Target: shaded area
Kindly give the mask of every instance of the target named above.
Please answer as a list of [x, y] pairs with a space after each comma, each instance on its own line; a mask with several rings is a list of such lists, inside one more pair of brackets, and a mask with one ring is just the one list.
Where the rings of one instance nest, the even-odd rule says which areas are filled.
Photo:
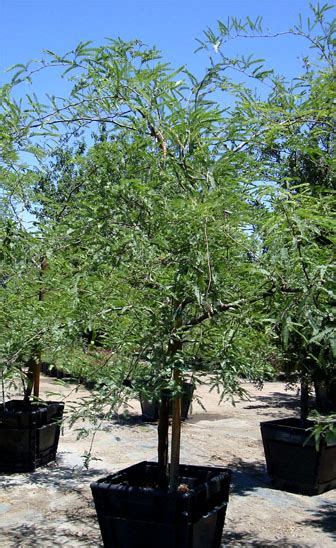
[[[84, 532], [78, 529], [79, 520], [77, 515], [77, 519], [67, 520], [66, 529], [64, 529], [64, 524], [59, 523], [48, 524], [47, 528], [44, 523], [40, 526], [35, 524], [24, 524], [20, 526], [11, 527], [6, 531], [0, 533], [0, 543], [3, 547], [10, 548], [30, 548], [33, 546], [37, 548], [48, 548], [68, 546], [75, 547], [93, 547], [101, 548], [103, 545], [101, 541], [101, 537], [100, 532], [96, 525], [96, 518], [92, 519], [92, 532]], [[88, 528], [91, 524], [87, 516], [85, 524]], [[72, 530], [69, 529], [69, 525], [72, 525]]]
[[228, 414], [220, 413], [222, 414], [214, 414], [208, 413], [205, 411], [202, 413], [197, 413], [193, 415], [192, 415], [187, 419], [189, 424], [195, 424], [202, 421], [217, 421], [221, 420], [230, 419], [232, 420], [232, 415]]
[[222, 537], [222, 541], [221, 548], [225, 548], [228, 546], [232, 546], [236, 547], [243, 546], [248, 546], [263, 547], [267, 546], [271, 547], [292, 548], [304, 548], [312, 545], [304, 544], [298, 544], [285, 537], [276, 539], [276, 541], [272, 540], [267, 540], [261, 539], [255, 540], [251, 539], [251, 533], [247, 531], [242, 532], [226, 531], [224, 525], [224, 532]]
[[120, 414], [115, 414], [107, 419], [102, 415], [100, 418], [105, 422], [100, 426], [99, 430], [104, 431], [110, 431], [111, 427], [122, 426], [132, 427], [145, 426], [149, 423], [149, 425], [153, 423], [152, 421], [148, 421], [144, 420], [141, 414], [135, 414], [124, 413]]
[[293, 396], [292, 394], [288, 394], [279, 392], [274, 392], [271, 396], [261, 395], [258, 396], [258, 400], [255, 404], [253, 403], [242, 408], [247, 409], [261, 409], [263, 408], [268, 411], [272, 409], [280, 409], [299, 410], [300, 406], [300, 400], [299, 396]]
[[266, 466], [263, 461], [247, 462], [244, 461], [240, 458], [236, 458], [226, 465], [232, 470], [232, 483], [231, 490], [233, 494], [244, 496], [260, 488], [271, 488], [271, 483], [267, 473]]
[[81, 493], [85, 484], [96, 479], [101, 476], [106, 474], [105, 470], [94, 468], [87, 470], [76, 466], [72, 467], [54, 464], [42, 468], [32, 473], [26, 474], [8, 474], [0, 476], [0, 484], [2, 489], [11, 488], [26, 485], [55, 488], [61, 491], [70, 491]]
[[[79, 467], [59, 466], [55, 463], [29, 474], [10, 474], [0, 477], [0, 483], [3, 491], [21, 487], [31, 489], [33, 494], [37, 488], [41, 489], [38, 495], [42, 509], [45, 501], [44, 513], [42, 517], [38, 509], [33, 523], [13, 524], [12, 517], [6, 518], [6, 512], [3, 517], [7, 527], [2, 526], [0, 533], [0, 546], [8, 548], [23, 548], [27, 547], [48, 548], [65, 546], [82, 547], [103, 547], [101, 537], [93, 501], [83, 492], [90, 482], [107, 473], [98, 469], [85, 470]], [[24, 496], [24, 491], [20, 491], [24, 498], [21, 505], [20, 495], [16, 501], [11, 502], [11, 514], [15, 519], [16, 511], [20, 516], [21, 512], [23, 522], [26, 510], [30, 520], [29, 505]], [[67, 501], [66, 495], [79, 495], [75, 505]], [[55, 497], [59, 502], [55, 510], [53, 503], [50, 505], [49, 497]]]
[[305, 526], [309, 526], [317, 528], [329, 534], [332, 539], [336, 541], [336, 504], [330, 503], [323, 503], [320, 507], [313, 511], [311, 518], [306, 520], [302, 522]]

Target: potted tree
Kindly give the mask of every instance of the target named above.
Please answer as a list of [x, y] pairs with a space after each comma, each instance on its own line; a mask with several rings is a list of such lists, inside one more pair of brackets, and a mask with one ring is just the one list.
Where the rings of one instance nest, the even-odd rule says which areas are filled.
[[[303, 57], [303, 74], [291, 83], [267, 71], [266, 81], [271, 91], [266, 101], [250, 97], [241, 99], [240, 112], [244, 119], [242, 126], [246, 132], [242, 147], [250, 140], [255, 159], [259, 164], [259, 177], [253, 193], [257, 217], [251, 228], [259, 237], [260, 248], [252, 257], [257, 273], [265, 277], [273, 289], [270, 299], [265, 299], [262, 323], [273, 327], [272, 339], [281, 346], [288, 381], [301, 383], [301, 417], [265, 422], [261, 426], [268, 469], [274, 485], [308, 494], [316, 494], [336, 486], [336, 441], [332, 430], [326, 438], [323, 427], [315, 427], [308, 419], [310, 390], [315, 387], [317, 409], [329, 413], [336, 408], [335, 389], [336, 385], [334, 316], [333, 253], [334, 238], [332, 193], [334, 185], [333, 155], [334, 151], [333, 113], [334, 90], [334, 21], [328, 18], [330, 5], [311, 6], [314, 23], [301, 17], [299, 21], [288, 33], [307, 38], [314, 52], [314, 63]], [[229, 62], [224, 46], [229, 39], [249, 35], [239, 21], [237, 25], [219, 23], [217, 31], [208, 30], [203, 47], [215, 49], [223, 65]], [[253, 36], [264, 36], [259, 19], [250, 26]], [[317, 448], [311, 431], [323, 432]]]
[[[232, 81], [226, 72], [231, 67], [261, 82], [269, 78], [269, 71], [254, 67], [250, 57], [232, 61], [222, 55], [217, 65], [214, 61], [201, 80], [182, 70], [174, 72], [163, 62], [155, 49], [146, 49], [139, 41], [127, 42], [116, 40], [97, 49], [83, 43], [64, 57], [52, 53], [35, 69], [47, 70], [49, 66], [62, 67], [75, 83], [69, 97], [62, 100], [52, 97], [49, 106], [30, 100], [30, 108], [15, 116], [5, 101], [4, 110], [20, 136], [20, 144], [33, 145], [36, 129], [44, 137], [40, 147], [52, 146], [56, 138], [77, 136], [90, 125], [94, 127], [93, 144], [84, 156], [71, 160], [76, 167], [67, 187], [63, 189], [61, 178], [50, 190], [61, 198], [56, 206], [56, 217], [66, 212], [66, 217], [56, 228], [53, 217], [49, 223], [71, 255], [69, 283], [73, 294], [84, 296], [83, 307], [102, 321], [107, 346], [117, 352], [112, 364], [113, 377], [94, 398], [94, 412], [111, 408], [139, 388], [135, 382], [137, 369], [148, 361], [157, 397], [169, 390], [173, 397], [170, 464], [168, 459], [169, 403], [167, 397], [161, 397], [158, 428], [158, 462], [138, 464], [95, 482], [92, 488], [105, 546], [205, 546], [218, 547], [228, 499], [230, 472], [222, 469], [180, 465], [181, 399], [190, 361], [206, 353], [211, 366], [207, 372], [207, 383], [226, 394], [240, 393], [238, 379], [242, 372], [259, 379], [263, 373], [252, 364], [248, 369], [234, 346], [240, 331], [251, 326], [258, 303], [272, 297], [276, 288], [275, 278], [258, 269], [261, 236], [254, 228], [262, 211], [253, 200], [253, 184], [264, 176], [258, 146], [267, 131], [260, 131], [260, 111], [270, 124], [270, 134], [283, 123], [243, 85]], [[258, 23], [231, 20], [229, 26], [221, 25], [220, 30], [226, 40], [249, 27], [253, 34], [259, 27]], [[215, 87], [235, 94], [235, 100], [224, 113], [212, 96]], [[21, 68], [12, 81], [13, 87], [30, 75], [31, 67]], [[221, 41], [209, 31], [207, 36], [215, 53], [219, 53]]]
[[[327, 437], [322, 427], [318, 443], [313, 435], [314, 423], [309, 417], [312, 407], [310, 400], [311, 389], [319, 387], [321, 378], [327, 378], [331, 389], [336, 380], [336, 373], [333, 356], [334, 335], [332, 313], [333, 304], [332, 291], [332, 249], [325, 246], [321, 250], [316, 242], [316, 236], [324, 231], [326, 218], [320, 224], [322, 210], [328, 216], [328, 198], [324, 196], [322, 209], [320, 200], [303, 191], [293, 198], [292, 191], [288, 201], [288, 194], [280, 206], [281, 214], [277, 218], [278, 226], [286, 236], [282, 238], [277, 231], [277, 245], [282, 243], [286, 252], [286, 260], [281, 264], [280, 254], [276, 265], [281, 275], [278, 292], [274, 296], [278, 317], [275, 324], [278, 339], [282, 345], [284, 365], [288, 381], [292, 383], [299, 382], [301, 395], [299, 417], [281, 419], [260, 423], [268, 471], [274, 486], [310, 495], [318, 494], [336, 487], [336, 437], [331, 431]], [[336, 403], [330, 396], [324, 403], [323, 411], [329, 413], [335, 410]], [[320, 394], [316, 392], [314, 408], [320, 409]], [[296, 215], [300, 209], [300, 221]], [[296, 223], [300, 222], [300, 233]]]
[[[2, 249], [3, 264], [6, 278], [1, 288], [2, 321], [1, 348], [1, 368], [2, 402], [0, 408], [0, 472], [27, 472], [55, 460], [59, 438], [64, 404], [60, 402], [40, 400], [40, 372], [41, 350], [48, 329], [46, 323], [46, 313], [44, 305], [45, 291], [42, 278], [47, 269], [47, 261], [44, 257], [40, 262], [38, 268], [31, 263], [32, 255], [29, 250], [37, 251], [33, 234], [28, 234], [11, 219], [7, 219], [2, 225], [3, 230]], [[15, 379], [22, 382], [24, 395], [22, 399], [6, 399], [6, 382], [14, 383]]]
[[[165, 397], [171, 400], [172, 396], [171, 392], [160, 394], [159, 400], [155, 399], [149, 400], [140, 396], [140, 402], [142, 413], [143, 420], [148, 421], [157, 421], [159, 416], [159, 410], [160, 400]], [[181, 405], [181, 420], [183, 421], [187, 419], [191, 403], [194, 390], [193, 384], [189, 382], [185, 382], [183, 385], [183, 389]], [[172, 406], [170, 401], [170, 408], [169, 412], [170, 418], [172, 415]]]
[[[335, 385], [336, 387], [334, 312], [333, 259], [332, 198], [331, 194], [332, 168], [331, 128], [332, 108], [332, 67], [326, 64], [321, 72], [308, 71], [296, 90], [305, 85], [305, 99], [292, 104], [288, 113], [293, 123], [290, 129], [273, 135], [270, 142], [272, 161], [272, 177], [278, 178], [281, 184], [267, 191], [271, 208], [265, 215], [268, 219], [261, 234], [265, 247], [261, 263], [275, 282], [276, 289], [272, 301], [273, 310], [267, 310], [273, 317], [276, 338], [281, 345], [285, 370], [288, 382], [299, 382], [301, 395], [300, 416], [260, 423], [268, 471], [274, 486], [310, 495], [318, 494], [336, 487], [336, 435], [325, 436], [323, 428], [319, 444], [312, 435], [313, 421], [309, 419], [311, 390], [315, 389], [315, 409], [328, 414], [336, 410]], [[276, 157], [276, 151], [281, 145], [281, 156]], [[291, 90], [283, 90], [284, 98]]]
[[[286, 354], [287, 359], [292, 360], [290, 380], [298, 379], [301, 386], [300, 417], [284, 418], [261, 423], [261, 432], [263, 441], [268, 472], [275, 487], [308, 495], [317, 495], [336, 487], [336, 439], [335, 430], [329, 427], [336, 419], [325, 417], [314, 418], [307, 415], [311, 409], [309, 402], [310, 389], [313, 385], [314, 371], [308, 370], [309, 358], [309, 349], [295, 334], [291, 339], [295, 346], [295, 351]], [[298, 347], [303, 355], [301, 364], [296, 361]], [[297, 370], [293, 369], [295, 363]]]
[[[99, 317], [105, 335], [105, 345], [117, 353], [110, 365], [113, 375], [95, 396], [94, 411], [110, 409], [129, 395], [131, 390], [138, 392], [137, 371], [150, 358], [150, 376], [161, 399], [158, 427], [158, 463], [141, 463], [94, 483], [92, 489], [105, 545], [142, 546], [219, 546], [229, 494], [230, 471], [206, 466], [180, 465], [181, 399], [183, 384], [188, 378], [190, 361], [206, 354], [211, 368], [194, 374], [195, 382], [203, 380], [206, 372], [209, 384], [228, 395], [241, 392], [237, 379], [245, 367], [233, 345], [240, 327], [249, 324], [254, 305], [269, 293], [263, 282], [256, 285], [251, 260], [256, 244], [253, 235], [244, 229], [254, 211], [245, 177], [253, 177], [254, 160], [239, 147], [230, 147], [240, 126], [238, 112], [234, 114], [236, 123], [227, 123], [226, 115], [210, 98], [213, 84], [210, 70], [201, 81], [186, 72], [176, 73], [158, 60], [159, 54], [136, 41], [128, 43], [117, 40], [95, 50], [81, 43], [73, 54], [58, 59], [57, 66], [62, 65], [79, 76], [70, 96], [57, 106], [53, 98], [49, 114], [41, 104], [19, 112], [20, 146], [33, 147], [35, 130], [43, 134], [42, 148], [55, 142], [58, 127], [60, 139], [76, 134], [90, 122], [98, 124], [93, 145], [84, 156], [74, 155], [71, 161], [77, 167], [64, 188], [61, 176], [46, 184], [44, 175], [51, 169], [42, 158], [32, 190], [32, 202], [38, 204], [36, 215], [40, 215], [52, 195], [52, 206], [43, 221], [55, 241], [65, 242], [59, 261], [67, 273], [62, 282], [81, 305], [81, 322], [87, 310], [93, 322]], [[172, 396], [172, 427], [170, 464], [168, 457], [169, 406], [167, 390]], [[54, 63], [56, 57], [50, 53], [50, 63], [43, 61], [42, 71]], [[12, 86], [25, 76], [14, 77]], [[6, 116], [12, 117], [5, 101]], [[252, 379], [255, 372], [252, 368], [248, 373]], [[78, 311], [74, 306], [73, 322]], [[90, 412], [88, 404], [82, 413]]]
[[[164, 398], [169, 399], [169, 416], [172, 417], [172, 393], [170, 389], [163, 392], [159, 390], [155, 387], [155, 383], [152, 378], [146, 375], [146, 364], [144, 364], [145, 371], [140, 371], [140, 381], [138, 385], [143, 388], [139, 394], [140, 406], [141, 404], [142, 417], [144, 421], [157, 421], [159, 417], [159, 411], [160, 401]], [[181, 399], [181, 420], [185, 420], [187, 418], [194, 390], [194, 385], [191, 378], [184, 382], [182, 387], [183, 391], [180, 395]]]

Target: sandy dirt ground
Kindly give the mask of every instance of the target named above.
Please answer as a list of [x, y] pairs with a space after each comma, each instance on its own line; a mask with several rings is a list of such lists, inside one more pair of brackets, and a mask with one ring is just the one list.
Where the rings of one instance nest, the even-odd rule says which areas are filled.
[[[218, 406], [218, 396], [203, 385], [198, 391], [207, 412], [194, 403], [191, 418], [183, 424], [181, 461], [188, 464], [216, 465], [232, 468], [233, 482], [221, 547], [234, 546], [319, 547], [326, 548], [336, 546], [336, 490], [314, 497], [302, 496], [272, 489], [266, 471], [258, 422], [286, 415], [290, 416], [297, 412], [297, 398], [295, 392], [287, 391], [282, 383], [267, 383], [261, 391], [249, 385], [250, 401], [241, 401], [234, 407], [227, 401]], [[130, 411], [133, 418], [129, 421], [117, 420], [103, 424], [103, 430], [97, 433], [93, 450], [94, 459], [87, 471], [83, 466], [83, 456], [89, 445], [88, 439], [77, 440], [75, 431], [66, 426], [60, 440], [57, 461], [30, 474], [9, 474], [0, 476], [0, 548], [42, 547], [103, 547], [89, 486], [91, 481], [139, 461], [156, 459], [156, 425], [139, 421], [140, 404], [132, 400]], [[55, 390], [55, 381], [43, 378], [43, 391]], [[72, 388], [67, 385], [56, 388], [65, 396]], [[78, 396], [85, 396], [86, 390], [80, 389]]]

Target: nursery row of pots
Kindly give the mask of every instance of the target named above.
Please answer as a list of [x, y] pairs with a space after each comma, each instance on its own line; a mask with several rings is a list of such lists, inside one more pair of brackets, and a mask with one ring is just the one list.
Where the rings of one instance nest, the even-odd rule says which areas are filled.
[[[139, 397], [142, 413], [142, 417], [144, 421], [155, 422], [159, 419], [159, 402], [155, 400], [148, 400], [141, 396]], [[182, 398], [181, 420], [185, 420], [188, 416], [189, 410], [192, 399], [194, 389], [194, 385], [190, 382], [183, 383], [184, 392]], [[73, 380], [73, 377], [67, 372], [55, 367], [50, 367], [48, 363], [42, 361], [41, 368], [41, 372], [47, 376], [63, 380]], [[94, 389], [96, 384], [94, 381], [82, 376], [77, 377], [77, 381], [90, 390]], [[167, 397], [170, 397], [169, 393]]]
[[[105, 547], [153, 548], [159, 545], [164, 548], [219, 548], [228, 500], [231, 475], [230, 470], [212, 467], [180, 465], [178, 492], [168, 493], [158, 482], [158, 464], [149, 462], [142, 462], [94, 482], [91, 487]], [[291, 418], [262, 422], [261, 429], [268, 472], [275, 487], [308, 495], [316, 495], [336, 487], [336, 439], [322, 440], [318, 449], [312, 437], [308, 440], [310, 423], [301, 428], [299, 419]], [[55, 459], [59, 437], [64, 405], [58, 402], [35, 403], [12, 400], [3, 404], [0, 410], [0, 472], [31, 472]]]
[[90, 390], [95, 388], [95, 381], [87, 378], [84, 376], [73, 376], [69, 373], [63, 370], [56, 367], [50, 367], [48, 363], [42, 361], [41, 366], [41, 372], [47, 376], [63, 380], [74, 380], [74, 378], [80, 383]]

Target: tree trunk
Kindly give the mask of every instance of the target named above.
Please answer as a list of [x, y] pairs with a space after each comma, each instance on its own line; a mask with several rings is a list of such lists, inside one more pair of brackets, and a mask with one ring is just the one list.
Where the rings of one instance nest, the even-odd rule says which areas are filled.
[[28, 366], [27, 379], [27, 385], [24, 392], [24, 400], [27, 404], [29, 401], [29, 399], [33, 390], [34, 380], [34, 374], [35, 360], [33, 356], [31, 356], [26, 365]]
[[41, 369], [40, 365], [41, 361], [40, 356], [35, 361], [33, 367], [33, 394], [34, 398], [39, 398], [40, 384], [40, 375]]
[[[169, 478], [169, 492], [176, 491], [178, 480], [180, 447], [181, 425], [181, 398], [173, 398], [172, 436], [171, 443], [171, 462]], [[161, 404], [159, 413], [158, 436], [158, 460], [160, 471], [160, 481], [162, 484], [165, 480], [167, 486], [168, 445], [169, 415], [169, 399], [163, 395], [161, 400]], [[172, 333], [168, 348], [168, 356], [173, 356], [182, 349], [182, 342], [179, 337], [174, 338]], [[174, 302], [174, 331], [179, 328], [182, 324], [181, 308], [178, 302]], [[181, 374], [179, 370], [174, 367], [173, 374], [174, 381], [177, 383], [179, 390], [181, 389]]]
[[[180, 395], [178, 397], [173, 399], [172, 427], [171, 444], [171, 457], [169, 479], [169, 492], [173, 492], [177, 490], [179, 469], [180, 451], [181, 425], [181, 399]], [[169, 353], [173, 356], [177, 353], [182, 350], [182, 346], [183, 344], [181, 339], [177, 337], [172, 339], [170, 343]], [[174, 326], [174, 330], [182, 326], [182, 317], [180, 307], [178, 303], [175, 303], [175, 309], [174, 313], [175, 319]], [[174, 366], [173, 373], [173, 378], [179, 392], [181, 391], [181, 382], [182, 382], [180, 370]]]
[[301, 426], [304, 427], [306, 423], [309, 412], [309, 383], [306, 377], [302, 375], [301, 382], [301, 411], [300, 416], [301, 422]]

